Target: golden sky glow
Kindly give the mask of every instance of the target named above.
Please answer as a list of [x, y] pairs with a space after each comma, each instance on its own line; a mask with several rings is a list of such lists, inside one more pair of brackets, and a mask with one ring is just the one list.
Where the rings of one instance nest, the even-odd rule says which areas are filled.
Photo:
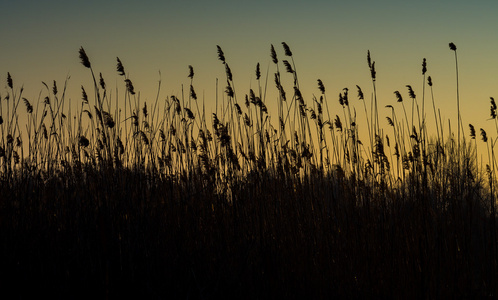
[[[69, 75], [68, 97], [79, 102], [81, 85], [91, 87], [91, 75], [78, 61], [78, 48], [84, 46], [96, 72], [102, 72], [109, 86], [123, 88], [124, 84], [115, 69], [116, 57], [120, 58], [136, 89], [147, 102], [155, 99], [160, 70], [162, 82], [160, 99], [172, 95], [181, 96], [181, 87], [188, 91], [188, 65], [192, 65], [195, 71], [194, 86], [200, 99], [205, 101], [207, 112], [213, 111], [216, 94], [216, 78], [220, 80], [219, 97], [224, 89], [225, 71], [216, 54], [216, 45], [220, 45], [233, 72], [236, 91], [239, 101], [256, 85], [254, 72], [256, 64], [260, 62], [264, 80], [268, 69], [268, 107], [275, 94], [273, 79], [275, 68], [270, 59], [270, 45], [274, 44], [280, 59], [285, 59], [281, 45], [284, 40], [292, 49], [303, 95], [310, 102], [314, 93], [318, 97], [317, 79], [321, 79], [325, 85], [332, 115], [341, 113], [337, 95], [346, 87], [350, 89], [350, 101], [356, 101], [356, 85], [360, 85], [368, 100], [373, 90], [365, 54], [369, 49], [376, 64], [380, 116], [384, 121], [389, 112], [384, 105], [396, 105], [393, 92], [397, 90], [408, 100], [406, 85], [411, 84], [420, 102], [422, 95], [421, 59], [427, 58], [428, 72], [434, 82], [434, 94], [443, 119], [456, 122], [456, 81], [454, 53], [448, 47], [448, 42], [454, 42], [458, 48], [461, 109], [464, 129], [472, 122], [476, 128], [485, 127], [489, 136], [498, 135], [489, 117], [489, 96], [498, 97], [498, 41], [496, 37], [498, 2], [494, 1], [346, 1], [301, 1], [187, 1], [3, 1], [0, 8], [4, 13], [0, 19], [0, 81], [5, 87], [7, 71], [11, 74], [17, 87], [24, 85], [24, 95], [34, 103], [43, 89], [42, 80], [50, 85], [55, 79], [61, 88], [65, 79]], [[283, 81], [292, 86], [291, 76], [285, 73]], [[430, 95], [426, 90], [426, 102]], [[429, 114], [429, 128], [432, 119]]]

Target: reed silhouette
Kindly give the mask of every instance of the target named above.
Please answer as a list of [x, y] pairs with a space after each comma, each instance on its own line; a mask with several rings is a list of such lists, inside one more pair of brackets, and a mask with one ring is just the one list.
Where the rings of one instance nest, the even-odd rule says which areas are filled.
[[[231, 297], [253, 298], [270, 297], [419, 297], [496, 296], [498, 292], [494, 140], [481, 128], [482, 146], [487, 148], [488, 163], [483, 171], [479, 168], [475, 127], [470, 123], [470, 142], [462, 135], [457, 76], [458, 135], [445, 130], [434, 98], [432, 77], [427, 76], [427, 60], [422, 63], [423, 86], [421, 111], [412, 85], [406, 85], [411, 104], [410, 118], [399, 90], [384, 111], [377, 98], [375, 62], [368, 51], [367, 60], [372, 82], [372, 101], [365, 101], [362, 88], [356, 85], [358, 102], [352, 100], [348, 87], [338, 95], [342, 111], [331, 111], [323, 80], [316, 81], [320, 97], [302, 95], [293, 54], [286, 42], [282, 44], [286, 60], [279, 60], [273, 44], [270, 49], [275, 87], [277, 116], [273, 118], [264, 80], [258, 62], [255, 73], [257, 86], [242, 97], [221, 46], [216, 51], [227, 75], [223, 97], [215, 99], [215, 113], [209, 116], [194, 89], [194, 67], [188, 66], [189, 92], [180, 99], [170, 95], [162, 104], [158, 95], [153, 103], [142, 102], [118, 57], [116, 73], [123, 78], [123, 93], [111, 97], [101, 72], [98, 79], [86, 51], [80, 47], [79, 58], [93, 80], [93, 87], [83, 87], [79, 107], [70, 110], [65, 84], [61, 94], [55, 81], [33, 106], [8, 73], [6, 90], [0, 96], [0, 218], [1, 272], [6, 292], [21, 297], [36, 295], [117, 297], [135, 295], [151, 298], [182, 297], [206, 298]], [[434, 136], [429, 135], [425, 113], [425, 84], [430, 88], [435, 126]], [[293, 77], [286, 92], [280, 72], [281, 65]], [[379, 118], [385, 111], [388, 128], [383, 128]], [[496, 124], [496, 106], [492, 97], [491, 112]], [[19, 124], [19, 114], [26, 114], [26, 124]], [[363, 119], [356, 115], [363, 110]]]

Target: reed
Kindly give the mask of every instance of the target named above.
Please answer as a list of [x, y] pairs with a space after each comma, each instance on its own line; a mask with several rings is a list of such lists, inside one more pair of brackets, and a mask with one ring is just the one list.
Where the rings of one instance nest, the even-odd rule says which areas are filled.
[[[366, 52], [372, 86], [370, 106], [364, 100], [364, 91], [356, 85], [358, 101], [352, 101], [348, 86], [339, 92], [339, 110], [329, 103], [324, 82], [317, 80], [318, 97], [302, 95], [294, 55], [287, 43], [281, 43], [286, 60], [279, 60], [273, 44], [269, 50], [275, 73], [264, 76], [257, 62], [255, 72], [257, 86], [240, 95], [223, 49], [217, 45], [217, 54], [226, 74], [226, 86], [210, 117], [196, 92], [193, 66], [188, 67], [186, 94], [160, 99], [161, 80], [155, 100], [144, 102], [118, 57], [115, 72], [123, 80], [113, 97], [100, 72], [98, 79], [85, 49], [79, 48], [79, 58], [94, 80], [92, 87], [82, 86], [79, 103], [68, 101], [66, 80], [61, 92], [56, 82], [42, 90], [37, 100], [28, 99], [9, 72], [6, 89], [0, 95], [0, 241], [2, 248], [1, 275], [9, 275], [5, 285], [21, 297], [30, 295], [21, 285], [35, 286], [39, 291], [64, 295], [83, 285], [89, 295], [115, 297], [134, 294], [153, 297], [316, 297], [421, 297], [494, 296], [497, 292], [496, 186], [494, 141], [482, 128], [479, 133], [487, 149], [487, 166], [481, 169], [477, 152], [476, 129], [470, 124], [470, 144], [460, 134], [461, 122], [457, 78], [458, 134], [456, 142], [447, 134], [434, 98], [432, 78], [427, 73], [426, 59], [422, 65], [423, 82], [421, 111], [411, 85], [406, 85], [412, 104], [410, 119], [400, 91], [394, 91], [395, 98], [386, 101], [386, 116], [377, 95], [375, 63]], [[425, 115], [425, 83], [430, 87], [435, 129], [433, 137], [427, 132], [428, 119]], [[268, 76], [274, 79], [277, 117], [272, 119], [271, 97], [266, 97]], [[292, 76], [288, 86], [282, 82], [281, 67]], [[496, 125], [496, 105], [491, 97], [491, 115]], [[363, 107], [366, 122], [361, 122], [355, 112]], [[26, 124], [19, 124], [19, 114], [26, 114]], [[387, 119], [386, 129], [379, 123], [379, 115]]]

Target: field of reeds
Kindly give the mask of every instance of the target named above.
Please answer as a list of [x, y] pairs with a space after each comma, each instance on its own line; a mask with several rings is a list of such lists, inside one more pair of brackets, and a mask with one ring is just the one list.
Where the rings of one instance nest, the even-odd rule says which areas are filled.
[[[285, 42], [282, 56], [271, 45], [272, 75], [262, 79], [259, 63], [256, 68], [257, 87], [244, 93], [236, 91], [230, 65], [219, 45], [216, 53], [227, 76], [223, 96], [208, 101], [215, 104], [215, 113], [207, 114], [206, 104], [196, 96], [194, 69], [188, 66], [189, 91], [182, 97], [169, 96], [142, 103], [122, 62], [117, 58], [117, 73], [123, 78], [122, 92], [113, 96], [83, 48], [78, 51], [83, 70], [93, 81], [93, 86], [81, 86], [81, 100], [69, 102], [65, 84], [47, 84], [37, 100], [24, 98], [23, 90], [9, 72], [6, 87], [0, 94], [0, 269], [4, 293], [20, 298], [47, 294], [61, 298], [83, 297], [112, 298], [134, 295], [149, 298], [269, 298], [392, 297], [436, 298], [466, 296], [497, 296], [498, 278], [496, 208], [495, 135], [462, 123], [457, 93], [458, 116], [451, 130], [439, 112], [425, 58], [422, 63], [423, 90], [418, 97], [410, 85], [406, 91], [394, 91], [393, 103], [377, 103], [375, 62], [368, 51], [366, 64], [372, 80], [367, 99], [359, 86], [343, 89], [338, 99], [343, 110], [333, 111], [322, 80], [317, 80], [317, 97], [301, 94], [293, 53]], [[452, 42], [448, 53], [455, 56], [457, 92], [458, 88], [457, 48]], [[491, 97], [491, 116], [496, 124], [496, 103]], [[478, 159], [478, 149], [488, 157], [483, 168]], [[282, 82], [283, 72], [291, 74], [293, 82]], [[271, 88], [277, 97], [266, 97]]]

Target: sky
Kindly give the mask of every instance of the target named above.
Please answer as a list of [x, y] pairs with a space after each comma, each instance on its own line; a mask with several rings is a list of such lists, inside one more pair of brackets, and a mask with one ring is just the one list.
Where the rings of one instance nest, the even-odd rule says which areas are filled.
[[[153, 101], [156, 97], [159, 78], [162, 82], [160, 97], [181, 96], [183, 84], [186, 93], [189, 85], [188, 66], [192, 65], [195, 71], [194, 84], [198, 97], [205, 102], [207, 111], [214, 110], [217, 77], [220, 81], [219, 91], [224, 90], [225, 70], [217, 56], [216, 45], [220, 46], [233, 73], [236, 91], [240, 98], [256, 86], [254, 71], [257, 63], [261, 64], [263, 78], [269, 72], [268, 87], [274, 92], [273, 74], [276, 70], [270, 59], [270, 45], [274, 45], [280, 61], [286, 59], [280, 42], [286, 42], [292, 50], [303, 96], [308, 101], [318, 94], [317, 79], [323, 80], [332, 109], [339, 109], [338, 94], [347, 86], [355, 96], [356, 85], [360, 85], [366, 95], [371, 95], [372, 87], [366, 56], [368, 49], [376, 63], [379, 107], [397, 103], [393, 91], [399, 90], [408, 100], [406, 85], [412, 85], [419, 100], [422, 94], [421, 60], [426, 57], [428, 72], [434, 83], [434, 95], [443, 119], [457, 120], [455, 56], [447, 45], [452, 41], [457, 47], [462, 118], [466, 130], [468, 122], [486, 129], [490, 137], [498, 134], [489, 118], [489, 97], [498, 97], [498, 17], [498, 0], [463, 1], [459, 0], [433, 0], [401, 1], [397, 0], [303, 1], [288, 0], [282, 1], [191, 0], [187, 1], [137, 1], [3, 0], [0, 5], [0, 95], [5, 96], [7, 71], [11, 74], [17, 88], [24, 85], [24, 96], [34, 102], [44, 90], [42, 81], [50, 84], [56, 79], [60, 89], [68, 75], [68, 97], [73, 101], [81, 101], [81, 84], [91, 89], [91, 74], [79, 63], [78, 48], [84, 47], [96, 73], [102, 73], [109, 87], [124, 88], [123, 78], [116, 73], [116, 56], [121, 59], [126, 71], [143, 101]], [[292, 85], [291, 74], [285, 74], [281, 79]], [[387, 110], [380, 110], [381, 117], [389, 115]]]

